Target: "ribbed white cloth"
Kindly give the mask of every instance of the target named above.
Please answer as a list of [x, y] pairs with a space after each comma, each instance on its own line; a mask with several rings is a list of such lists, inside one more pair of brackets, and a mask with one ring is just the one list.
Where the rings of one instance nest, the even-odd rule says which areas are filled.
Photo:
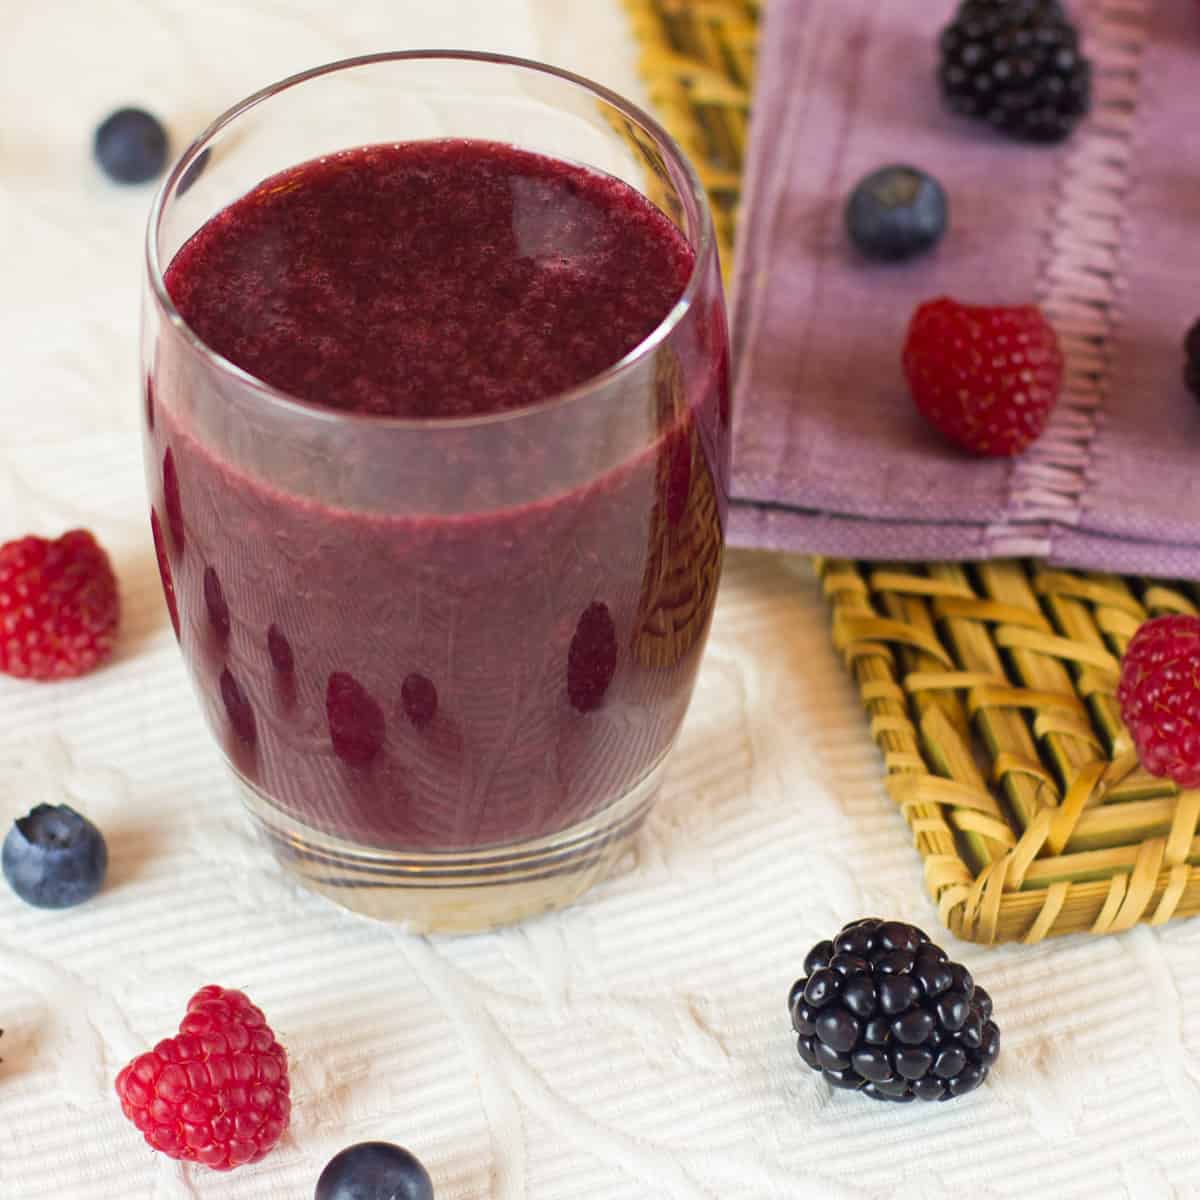
[[[89, 906], [57, 914], [28, 909], [0, 885], [0, 1199], [5, 1200], [305, 1200], [325, 1160], [349, 1142], [376, 1137], [405, 1143], [429, 1165], [441, 1200], [708, 1200], [812, 1197], [1155, 1197], [1200, 1190], [1200, 1018], [1186, 1000], [1200, 988], [1200, 923], [995, 951], [951, 945], [994, 995], [1005, 1048], [987, 1088], [958, 1104], [891, 1108], [828, 1091], [796, 1057], [784, 1002], [807, 947], [851, 918], [877, 912], [935, 926], [905, 825], [881, 789], [881, 766], [854, 694], [831, 649], [819, 590], [803, 562], [733, 554], [700, 684], [665, 792], [627, 870], [567, 912], [496, 934], [451, 941], [415, 939], [353, 917], [290, 884], [250, 834], [188, 689], [159, 592], [141, 482], [136, 341], [142, 227], [150, 191], [108, 186], [89, 162], [91, 129], [111, 107], [140, 101], [167, 117], [179, 143], [224, 105], [264, 82], [316, 62], [384, 47], [455, 44], [546, 56], [635, 93], [633, 48], [615, 0], [360, 0], [238, 3], [6, 1], [0, 9], [0, 539], [88, 524], [112, 551], [124, 591], [124, 632], [116, 664], [83, 681], [46, 687], [0, 679], [0, 829], [37, 802], [69, 800], [105, 828], [113, 858], [108, 886]], [[120, 1114], [111, 1081], [128, 1057], [175, 1031], [188, 995], [209, 981], [244, 988], [264, 1009], [291, 1056], [295, 1111], [289, 1135], [265, 1163], [226, 1176], [176, 1165], [149, 1151]]]

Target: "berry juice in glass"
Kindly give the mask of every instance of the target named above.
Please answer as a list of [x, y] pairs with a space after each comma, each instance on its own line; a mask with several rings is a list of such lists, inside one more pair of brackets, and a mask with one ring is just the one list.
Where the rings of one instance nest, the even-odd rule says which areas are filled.
[[150, 214], [143, 330], [145, 457], [154, 541], [169, 611], [200, 704], [249, 809], [281, 860], [306, 883], [353, 909], [435, 932], [486, 928], [567, 903], [611, 869], [646, 815], [686, 710], [710, 623], [721, 564], [730, 435], [726, 320], [711, 220], [701, 186], [676, 146], [651, 118], [600, 86], [543, 65], [485, 54], [412, 52], [357, 59], [304, 73], [254, 95], [218, 119], [175, 165]]

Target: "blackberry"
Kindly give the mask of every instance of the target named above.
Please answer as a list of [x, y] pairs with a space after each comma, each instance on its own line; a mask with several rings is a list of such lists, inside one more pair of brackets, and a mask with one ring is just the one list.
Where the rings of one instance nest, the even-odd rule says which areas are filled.
[[1184, 345], [1185, 353], [1185, 366], [1184, 375], [1185, 383], [1195, 396], [1200, 400], [1200, 318], [1191, 327], [1186, 337]]
[[956, 963], [921, 930], [905, 923], [868, 918], [846, 925], [835, 939], [818, 942], [804, 959], [804, 974], [789, 992], [789, 1009], [801, 1058], [833, 1087], [859, 1091], [880, 1101], [907, 1102], [915, 1099], [944, 1101], [967, 1094], [982, 1083], [999, 1052], [999, 1029], [992, 1020], [992, 1001], [963, 965]]
[[956, 113], [988, 123], [1000, 132], [1022, 140], [1049, 143], [1064, 140], [1090, 108], [1091, 64], [1079, 51], [1078, 34], [1058, 0], [963, 0], [953, 21], [941, 31], [939, 81], [946, 104]]

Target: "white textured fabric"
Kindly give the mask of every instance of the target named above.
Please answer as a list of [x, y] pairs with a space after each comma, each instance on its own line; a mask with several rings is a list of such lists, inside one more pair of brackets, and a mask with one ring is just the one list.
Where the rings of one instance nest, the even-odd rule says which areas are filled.
[[[430, 1167], [441, 1200], [698, 1200], [860, 1196], [1189, 1196], [1200, 1190], [1200, 1016], [1186, 1000], [1200, 988], [1200, 923], [996, 951], [952, 945], [994, 995], [1005, 1048], [987, 1088], [959, 1104], [886, 1107], [827, 1090], [796, 1058], [784, 1001], [807, 946], [856, 916], [879, 912], [934, 925], [914, 850], [880, 783], [881, 767], [856, 699], [831, 650], [818, 586], [800, 561], [731, 555], [703, 674], [667, 787], [627, 869], [569, 911], [496, 934], [449, 941], [413, 938], [351, 916], [290, 884], [249, 832], [187, 686], [160, 595], [142, 493], [135, 352], [141, 236], [149, 191], [107, 186], [88, 159], [92, 124], [117, 103], [143, 102], [167, 116], [178, 139], [259, 83], [321, 60], [388, 46], [451, 43], [548, 56], [633, 92], [633, 54], [618, 6], [608, 0], [364, 0], [269, 2], [5, 0], [0, 11], [0, 469], [0, 538], [91, 525], [114, 554], [125, 602], [124, 632], [116, 664], [83, 681], [44, 687], [0, 679], [0, 829], [37, 802], [70, 800], [106, 829], [112, 857], [109, 885], [92, 904], [60, 914], [31, 910], [0, 888], [0, 1200], [305, 1200], [324, 1161], [348, 1142], [377, 1137], [408, 1144]], [[265, 1010], [292, 1057], [295, 1107], [290, 1133], [266, 1162], [225, 1177], [152, 1154], [120, 1114], [111, 1081], [128, 1057], [174, 1031], [188, 995], [208, 981], [245, 988]]]

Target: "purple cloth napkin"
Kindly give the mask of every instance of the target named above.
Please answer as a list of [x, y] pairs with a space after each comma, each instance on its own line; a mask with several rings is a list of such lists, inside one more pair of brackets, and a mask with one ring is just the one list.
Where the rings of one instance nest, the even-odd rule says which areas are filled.
[[[1194, 0], [1076, 0], [1071, 9], [1094, 67], [1093, 114], [1062, 147], [1044, 148], [1009, 141], [943, 110], [935, 82], [937, 33], [956, 7], [952, 0], [772, 0], [766, 12], [734, 288], [736, 410], [730, 542], [738, 545], [876, 559], [970, 559], [1027, 554], [1082, 568], [1200, 579], [1200, 404], [1182, 385], [1183, 336], [1200, 311], [1200, 12]], [[943, 294], [974, 303], [1039, 303], [1055, 327], [1068, 362], [1063, 393], [1046, 433], [1017, 460], [976, 460], [943, 443], [915, 412], [902, 377], [899, 352], [916, 304]], [[856, 255], [843, 232], [843, 202], [859, 177], [888, 162], [912, 162], [939, 177], [951, 198], [951, 230], [932, 255], [905, 265], [870, 264]]]

